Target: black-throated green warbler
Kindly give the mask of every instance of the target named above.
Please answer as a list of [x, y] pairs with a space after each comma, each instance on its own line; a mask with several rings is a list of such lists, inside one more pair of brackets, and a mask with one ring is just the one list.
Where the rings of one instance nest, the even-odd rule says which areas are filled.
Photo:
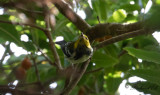
[[93, 52], [93, 50], [90, 44], [88, 37], [82, 33], [81, 34], [77, 40], [73, 42], [67, 42], [63, 40], [55, 43], [60, 45], [63, 52], [68, 61], [72, 63], [81, 63], [86, 61], [92, 56]]

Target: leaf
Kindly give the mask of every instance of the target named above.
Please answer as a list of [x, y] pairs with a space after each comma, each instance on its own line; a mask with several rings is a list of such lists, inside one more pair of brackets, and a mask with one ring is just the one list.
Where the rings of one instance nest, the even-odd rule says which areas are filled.
[[106, 6], [107, 4], [105, 0], [99, 0], [99, 8], [100, 14], [100, 18], [105, 21], [107, 18], [107, 7]]
[[116, 78], [108, 77], [106, 81], [107, 83], [107, 88], [109, 92], [110, 93], [114, 94], [117, 90], [119, 86], [122, 81], [122, 78]]
[[101, 53], [99, 52], [95, 52], [92, 58], [92, 60], [95, 64], [96, 62], [96, 67], [104, 67], [105, 68], [113, 66], [118, 63], [118, 59], [117, 59], [106, 54]]
[[62, 19], [57, 21], [59, 22], [56, 23], [55, 30], [56, 32], [57, 30], [57, 34], [59, 30], [60, 32], [62, 28], [66, 26], [67, 23], [69, 23], [69, 20], [65, 18]]
[[109, 45], [104, 48], [104, 49], [107, 54], [107, 55], [111, 55], [113, 57], [117, 57], [117, 56], [119, 52], [117, 47], [115, 46], [117, 45], [111, 44], [113, 45]]
[[23, 42], [22, 40], [23, 45], [24, 45], [26, 50], [29, 51], [35, 51], [36, 50], [32, 42], [28, 41], [30, 42]]
[[160, 70], [144, 69], [139, 69], [135, 70], [132, 70], [127, 73], [129, 74], [140, 77], [147, 80], [148, 81], [152, 83], [156, 83], [156, 84], [160, 85], [160, 80], [159, 82], [160, 78], [160, 74], [159, 76]]
[[148, 36], [144, 35], [146, 36], [138, 36], [134, 38], [133, 38], [131, 42], [134, 44], [136, 44], [137, 43], [139, 48], [144, 48], [149, 45], [151, 45], [158, 46], [159, 44], [155, 38], [151, 35], [146, 35]]
[[0, 37], [0, 44], [7, 42], [6, 41], [5, 39], [4, 41], [4, 39]]
[[26, 80], [29, 84], [30, 83], [35, 82], [37, 79], [35, 71], [35, 68], [30, 68], [27, 72], [27, 73], [26, 77], [27, 75]]
[[160, 64], [160, 53], [157, 52], [144, 50], [138, 49], [127, 47], [128, 48], [124, 48], [129, 54], [133, 56], [141, 59], [144, 60], [157, 63], [158, 64]]
[[107, 5], [106, 7], [107, 4], [105, 0], [90, 0], [92, 1], [92, 5], [94, 10], [100, 18], [100, 20], [105, 20], [103, 21], [107, 20]]
[[[0, 23], [0, 35], [1, 33], [0, 37], [7, 41], [10, 41], [16, 43], [18, 45], [23, 46], [23, 45], [20, 40], [20, 36], [16, 29], [15, 30], [15, 26], [10, 24], [4, 23]], [[3, 15], [1, 16], [0, 17], [0, 18], [4, 20], [4, 19], [7, 20], [8, 20], [9, 16], [7, 15]]]
[[154, 5], [156, 6], [153, 6], [149, 12], [150, 13], [146, 15], [146, 24], [145, 22], [146, 27], [152, 27], [156, 29], [160, 30], [159, 25], [160, 25], [159, 21], [160, 23], [160, 18], [159, 20], [160, 15], [159, 11], [160, 7], [159, 5]]
[[[39, 45], [38, 42], [39, 44], [39, 39], [40, 39], [39, 35], [41, 35], [40, 33], [41, 31], [36, 30], [38, 29], [32, 29], [30, 34], [32, 35], [32, 39], [33, 43], [37, 44], [35, 45]], [[43, 33], [43, 35], [44, 35], [44, 34]]]
[[141, 9], [139, 5], [137, 4], [133, 4], [133, 5], [126, 3], [128, 4], [124, 4], [120, 6], [120, 9], [124, 9], [128, 12], [132, 12], [136, 10], [139, 11]]
[[[132, 56], [128, 54], [123, 54], [125, 55], [120, 56], [119, 61], [119, 63], [114, 66], [115, 69], [121, 71], [128, 71], [128, 69], [132, 68], [134, 63], [135, 64], [136, 64], [135, 59], [138, 59], [134, 57], [132, 57]], [[137, 63], [139, 64], [138, 61]]]
[[[17, 31], [13, 29], [12, 31], [12, 28], [8, 31], [5, 29], [1, 27], [3, 25], [0, 25], [0, 35], [1, 33], [0, 38], [1, 36], [4, 40], [14, 42], [19, 45], [22, 45], [20, 40], [20, 36], [16, 35], [18, 33], [10, 33], [13, 31]], [[5, 27], [6, 26], [8, 26], [7, 28], [10, 28], [6, 23]]]
[[112, 18], [113, 16], [114, 21], [118, 22], [122, 22], [127, 16], [126, 15], [126, 11], [122, 9], [118, 9], [118, 10], [114, 12]]
[[[49, 64], [38, 64], [37, 67], [38, 67], [38, 71], [40, 76], [41, 81], [44, 82], [52, 78], [53, 78], [53, 75], [54, 77], [56, 73], [56, 69], [54, 68], [52, 68], [54, 67]], [[32, 68], [28, 70], [27, 73], [27, 82], [35, 82], [37, 80], [36, 71], [35, 73], [35, 68]]]
[[22, 60], [27, 56], [23, 54], [23, 55], [18, 56], [18, 57], [14, 55], [10, 56], [10, 57], [7, 61], [6, 63], [9, 65], [13, 65], [11, 64], [22, 61]]
[[139, 81], [135, 83], [127, 83], [137, 90], [141, 92], [144, 92], [145, 94], [158, 95], [159, 95], [160, 91], [160, 86], [156, 84], [144, 81]]

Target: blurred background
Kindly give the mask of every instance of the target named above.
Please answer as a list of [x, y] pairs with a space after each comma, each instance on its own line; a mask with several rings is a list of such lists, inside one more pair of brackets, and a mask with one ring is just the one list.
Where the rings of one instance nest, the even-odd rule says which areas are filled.
[[[48, 61], [50, 60], [54, 62], [54, 58], [49, 45], [49, 41], [44, 32], [32, 25], [35, 25], [42, 28], [50, 27], [48, 29], [52, 32], [53, 42], [63, 40], [70, 41], [76, 40], [80, 32], [73, 23], [70, 22], [67, 18], [62, 15], [50, 0], [1, 0], [0, 3], [0, 60], [0, 94], [5, 95], [20, 95], [23, 93], [30, 95], [38, 95], [42, 94], [47, 95], [57, 95], [63, 88], [65, 84], [65, 78], [61, 77], [61, 75], [57, 73], [56, 68]], [[127, 39], [106, 46], [94, 52], [94, 54], [86, 72], [76, 87], [72, 91], [70, 95], [159, 95], [160, 89], [160, 52], [160, 35], [159, 28], [152, 34], [145, 35]], [[116, 23], [127, 24], [144, 21], [148, 21], [147, 25], [153, 27], [159, 27], [160, 18], [159, 20], [160, 12], [160, 0], [65, 0], [75, 13], [76, 13], [89, 24], [93, 26], [100, 23]], [[56, 45], [57, 50], [63, 67], [67, 67], [71, 65], [65, 58], [59, 46]], [[111, 37], [109, 35], [105, 37], [96, 39], [92, 46], [93, 46]], [[98, 15], [99, 19], [96, 19]]]

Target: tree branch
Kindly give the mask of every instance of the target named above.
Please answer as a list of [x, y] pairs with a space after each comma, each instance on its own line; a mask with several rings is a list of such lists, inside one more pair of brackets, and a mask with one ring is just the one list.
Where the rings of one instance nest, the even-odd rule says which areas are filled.
[[50, 64], [55, 66], [55, 65], [48, 57], [44, 52], [43, 54], [43, 51], [39, 48], [41, 47], [37, 46], [38, 51], [40, 51], [43, 56], [49, 63]]
[[86, 34], [89, 38], [91, 42], [92, 41], [95, 40], [95, 39], [104, 37], [105, 36], [109, 36], [113, 37], [119, 35], [133, 31], [135, 31], [143, 28], [142, 23], [143, 22], [135, 22], [137, 23], [125, 24], [127, 25], [116, 23], [105, 23], [101, 24], [101, 23], [94, 26], [90, 28], [91, 29], [87, 31]]
[[59, 56], [56, 50], [55, 44], [52, 39], [52, 36], [50, 31], [45, 31], [45, 33], [49, 40], [49, 45], [50, 43], [51, 50], [54, 56], [55, 60], [55, 64], [57, 65], [57, 69], [60, 70], [64, 69], [62, 68]]
[[141, 30], [137, 30], [132, 32], [127, 33], [117, 36], [111, 38], [100, 43], [94, 47], [95, 52], [96, 50], [105, 46], [119, 41], [124, 40], [128, 38], [130, 38], [141, 35], [149, 33], [153, 33], [154, 31], [155, 30], [151, 30], [147, 29], [149, 30], [145, 29], [139, 29]]
[[34, 24], [29, 24], [25, 23], [15, 22], [8, 21], [0, 20], [0, 23], [5, 23], [15, 25], [21, 25], [28, 26], [38, 29], [42, 31], [49, 31], [47, 29], [41, 28], [41, 27]]
[[105, 68], [100, 67], [102, 68], [100, 68], [93, 70], [87, 72], [84, 74], [88, 74], [92, 73], [97, 72], [104, 69]]
[[49, 43], [51, 47], [51, 50], [55, 59], [56, 65], [56, 66], [59, 70], [62, 69], [62, 68], [59, 58], [58, 54], [56, 50], [54, 42], [53, 43], [51, 32], [49, 30], [42, 28], [39, 26], [32, 24], [23, 23], [15, 22], [6, 21], [0, 20], [0, 23], [6, 23], [14, 25], [23, 25], [28, 26], [39, 29], [40, 30], [44, 32], [49, 40]]
[[[7, 49], [6, 49], [0, 61], [0, 68], [2, 68], [2, 64], [7, 54]], [[6, 48], [6, 47], [5, 46], [5, 48]]]
[[8, 87], [10, 86], [4, 86], [0, 85], [0, 94], [12, 93], [14, 95], [23, 95], [21, 94], [26, 95], [43, 95], [39, 92], [35, 92], [31, 91], [33, 92], [21, 90], [14, 88], [16, 89], [10, 88]]
[[76, 70], [73, 74], [72, 80], [71, 81], [68, 85], [62, 92], [60, 95], [69, 95], [69, 94], [72, 90], [77, 84], [80, 80], [85, 72], [90, 62], [90, 58], [89, 60], [83, 63], [82, 63], [81, 67]]
[[32, 59], [34, 65], [37, 78], [38, 82], [40, 82], [40, 77], [39, 72], [37, 67], [37, 63], [35, 62], [35, 58], [36, 57], [32, 56], [31, 55]]
[[85, 31], [89, 30], [90, 26], [87, 22], [86, 24], [86, 21], [85, 21], [71, 9], [67, 3], [63, 0], [52, 0], [55, 5], [61, 13], [65, 16], [67, 17], [65, 18], [68, 18], [77, 28], [83, 32], [87, 32]]

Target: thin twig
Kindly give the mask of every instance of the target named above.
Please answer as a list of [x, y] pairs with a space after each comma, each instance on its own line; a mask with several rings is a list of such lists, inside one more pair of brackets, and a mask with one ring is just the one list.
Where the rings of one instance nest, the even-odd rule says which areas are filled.
[[38, 50], [38, 51], [42, 52], [41, 53], [45, 58], [51, 65], [55, 65], [47, 56], [44, 52], [43, 54], [43, 51], [38, 47], [37, 46]]
[[49, 31], [44, 31], [46, 35], [49, 40], [49, 45], [50, 43], [51, 50], [55, 59], [55, 63], [57, 67], [58, 70], [62, 70], [63, 69], [61, 65], [60, 59], [55, 46], [55, 42], [54, 44], [52, 37], [53, 39], [51, 32], [50, 30], [49, 32], [50, 26], [49, 19], [50, 21], [49, 17], [49, 13], [50, 13], [48, 8], [44, 6], [45, 10], [44, 13], [46, 13], [45, 17], [46, 27], [46, 29]]
[[35, 61], [35, 59], [32, 55], [32, 60], [34, 65], [37, 78], [38, 82], [40, 82], [40, 77], [38, 69], [37, 64]]
[[12, 93], [14, 95], [23, 95], [21, 94], [26, 95], [42, 95], [41, 92], [36, 92], [34, 91], [30, 92], [32, 91], [27, 91], [14, 88], [13, 90], [13, 88], [9, 88], [9, 86], [1, 86], [0, 84], [0, 90], [1, 94]]
[[35, 60], [36, 60], [34, 56], [30, 56], [32, 57], [32, 60], [34, 65], [37, 78], [37, 81], [39, 89], [41, 89], [42, 92], [43, 88], [42, 84], [40, 80], [40, 75], [38, 69], [37, 64]]
[[54, 56], [56, 64], [56, 66], [59, 70], [63, 69], [60, 62], [58, 54], [56, 50], [54, 42], [53, 43], [51, 32], [49, 30], [45, 29], [33, 24], [29, 24], [16, 22], [13, 22], [0, 20], [0, 23], [6, 23], [16, 25], [23, 25], [33, 27], [38, 29], [44, 32], [48, 38], [49, 39], [49, 43], [51, 47], [51, 50]]
[[148, 33], [152, 33], [155, 31], [151, 30], [142, 29], [138, 30], [131, 32], [127, 33], [117, 36], [111, 38], [100, 43], [94, 47], [95, 52], [97, 49], [98, 49], [108, 45], [119, 41], [124, 40], [128, 38], [134, 37], [140, 35], [147, 34]]
[[29, 24], [25, 23], [15, 22], [8, 21], [0, 20], [0, 23], [5, 23], [15, 25], [21, 25], [28, 26], [39, 29], [39, 30], [44, 31], [49, 31], [47, 29], [41, 28], [41, 27], [34, 24]]
[[97, 21], [98, 19], [99, 25], [101, 23], [98, 15], [97, 17]]
[[58, 70], [62, 70], [64, 68], [62, 68], [59, 56], [56, 50], [55, 44], [52, 39], [52, 36], [50, 31], [45, 31], [45, 33], [49, 40], [49, 45], [50, 43], [51, 50], [54, 56], [55, 60], [56, 63], [55, 63], [57, 66]]
[[28, 9], [16, 6], [14, 7], [17, 8], [19, 10], [24, 11], [30, 13], [34, 13], [38, 14], [43, 15], [43, 12], [34, 10], [28, 10]]
[[2, 64], [7, 54], [7, 49], [6, 49], [0, 61], [0, 67], [2, 67]]
[[75, 73], [74, 75], [73, 73], [74, 77], [73, 75], [72, 80], [66, 88], [64, 89], [60, 95], [69, 95], [69, 94], [72, 90], [77, 84], [78, 83], [85, 72], [89, 64], [90, 60], [89, 58], [89, 60], [83, 63], [81, 67], [82, 68], [77, 69]]
[[39, 82], [34, 82], [32, 83], [20, 83], [16, 86], [17, 88], [20, 87], [25, 87], [33, 85], [39, 85]]
[[100, 68], [90, 71], [89, 71], [84, 74], [88, 74], [92, 73], [97, 72], [104, 69], [105, 68]]

